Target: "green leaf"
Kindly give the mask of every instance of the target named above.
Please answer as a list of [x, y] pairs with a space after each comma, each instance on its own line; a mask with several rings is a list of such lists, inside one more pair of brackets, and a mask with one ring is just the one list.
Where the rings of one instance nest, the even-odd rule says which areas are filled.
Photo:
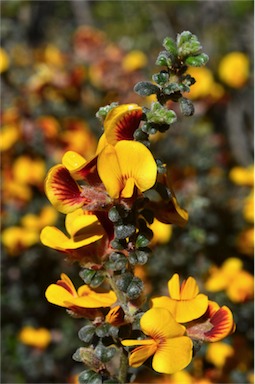
[[209, 58], [207, 54], [201, 53], [201, 54], [194, 56], [189, 56], [185, 61], [185, 62], [188, 66], [199, 67], [204, 65], [208, 62]]
[[175, 42], [172, 38], [166, 37], [163, 42], [163, 45], [165, 49], [175, 56], [177, 56], [177, 47]]
[[149, 123], [162, 124], [167, 124], [169, 125], [175, 122], [177, 118], [175, 112], [164, 107], [158, 102], [154, 102], [153, 104], [152, 102], [151, 110], [147, 112], [147, 120]]
[[92, 325], [86, 325], [79, 330], [78, 335], [79, 339], [86, 343], [90, 343], [94, 335], [96, 327], [91, 324]]
[[200, 43], [197, 38], [197, 36], [188, 31], [181, 32], [183, 33], [177, 35], [177, 42], [178, 54], [180, 57], [184, 57], [190, 55], [195, 55], [201, 52], [202, 48], [202, 47]]
[[158, 94], [160, 91], [159, 87], [150, 82], [142, 82], [144, 81], [137, 83], [134, 88], [134, 91], [141, 96], [148, 96], [152, 94]]
[[173, 57], [171, 57], [170, 53], [166, 51], [161, 51], [158, 56], [155, 63], [156, 65], [163, 66], [171, 67], [173, 63]]
[[168, 72], [164, 71], [159, 72], [161, 73], [157, 73], [152, 76], [153, 82], [154, 80], [157, 84], [161, 85], [163, 85], [169, 80], [169, 76]]
[[181, 112], [184, 116], [190, 116], [194, 114], [194, 106], [191, 100], [187, 99], [183, 97], [179, 99], [179, 101]]

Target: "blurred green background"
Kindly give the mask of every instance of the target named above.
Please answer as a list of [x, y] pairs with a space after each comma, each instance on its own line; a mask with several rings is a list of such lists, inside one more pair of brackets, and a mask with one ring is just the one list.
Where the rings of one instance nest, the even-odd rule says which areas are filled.
[[[2, 215], [2, 314], [1, 383], [73, 383], [84, 367], [72, 360], [72, 355], [82, 343], [76, 334], [83, 324], [82, 319], [72, 319], [63, 308], [54, 307], [45, 300], [44, 293], [48, 285], [57, 281], [62, 272], [66, 273], [78, 287], [83, 282], [78, 276], [79, 266], [66, 263], [63, 255], [40, 244], [39, 232], [46, 225], [63, 226], [63, 215], [54, 215], [44, 194], [43, 183], [47, 170], [53, 165], [60, 162], [64, 151], [72, 149], [87, 157], [93, 152], [102, 129], [95, 115], [98, 108], [114, 101], [122, 103], [135, 102], [145, 105], [150, 101], [141, 98], [132, 91], [137, 81], [151, 80], [151, 75], [158, 71], [155, 62], [165, 36], [176, 37], [177, 33], [188, 30], [197, 35], [209, 57], [208, 71], [196, 79], [203, 85], [191, 96], [195, 106], [195, 115], [190, 118], [178, 116], [178, 121], [163, 139], [154, 141], [152, 148], [156, 156], [169, 164], [177, 197], [190, 216], [189, 224], [183, 229], [173, 228], [170, 241], [154, 245], [154, 255], [150, 260], [145, 272], [149, 295], [159, 294], [173, 273], [178, 272], [184, 279], [191, 275], [197, 277], [202, 291], [214, 265], [221, 266], [226, 259], [233, 257], [241, 260], [242, 266], [238, 299], [233, 300], [225, 290], [208, 294], [211, 299], [232, 309], [237, 326], [236, 333], [225, 341], [231, 353], [226, 353], [221, 345], [215, 354], [221, 361], [211, 357], [205, 345], [187, 371], [186, 383], [253, 383], [253, 290], [247, 282], [253, 274], [253, 210], [252, 206], [253, 182], [251, 167], [253, 163], [253, 1], [13, 1], [3, 1], [1, 3], [1, 95]], [[142, 369], [136, 382], [177, 383], [179, 379], [148, 375]], [[245, 62], [229, 62], [227, 70], [220, 71], [221, 60], [231, 52], [242, 53]], [[27, 337], [20, 333], [29, 326]]]

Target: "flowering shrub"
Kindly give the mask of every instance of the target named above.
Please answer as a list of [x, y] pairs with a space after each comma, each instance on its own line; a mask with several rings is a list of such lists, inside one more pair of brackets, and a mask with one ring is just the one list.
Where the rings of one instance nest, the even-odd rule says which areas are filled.
[[[171, 175], [162, 161], [154, 157], [150, 147], [150, 137], [158, 132], [166, 132], [177, 119], [177, 113], [169, 107], [169, 102], [177, 103], [183, 116], [191, 116], [194, 112], [193, 103], [182, 94], [188, 94], [195, 80], [188, 72], [189, 67], [199, 67], [205, 65], [209, 57], [202, 52], [202, 46], [195, 35], [186, 31], [177, 35], [176, 41], [167, 37], [163, 41], [164, 50], [159, 53], [156, 64], [164, 68], [152, 76], [153, 82], [146, 81], [138, 82], [133, 90], [141, 96], [156, 95], [156, 100], [148, 107], [141, 107], [136, 104], [121, 104], [113, 103], [98, 110], [97, 115], [104, 129], [94, 154], [87, 158], [74, 151], [67, 151], [62, 158], [62, 163], [54, 166], [49, 170], [45, 183], [46, 195], [55, 208], [66, 215], [65, 226], [70, 238], [55, 227], [46, 226], [41, 233], [41, 241], [46, 245], [65, 253], [69, 260], [78, 262], [81, 268], [80, 275], [85, 284], [76, 291], [70, 279], [64, 273], [56, 284], [51, 284], [46, 291], [46, 297], [49, 302], [67, 308], [71, 316], [84, 318], [86, 322], [78, 335], [85, 345], [77, 350], [72, 358], [85, 364], [85, 369], [79, 376], [79, 383], [129, 382], [132, 374], [127, 365], [136, 368], [146, 363], [159, 373], [172, 374], [188, 366], [203, 342], [218, 341], [232, 333], [235, 328], [233, 317], [228, 307], [209, 301], [207, 296], [200, 292], [196, 281], [192, 276], [180, 285], [177, 272], [168, 282], [169, 296], [151, 298], [151, 309], [144, 293], [144, 282], [135, 275], [135, 266], [145, 265], [152, 256], [150, 246], [153, 236], [151, 225], [155, 218], [160, 222], [184, 227], [188, 220], [188, 212], [180, 207], [171, 185]], [[139, 346], [130, 351], [126, 347]]]

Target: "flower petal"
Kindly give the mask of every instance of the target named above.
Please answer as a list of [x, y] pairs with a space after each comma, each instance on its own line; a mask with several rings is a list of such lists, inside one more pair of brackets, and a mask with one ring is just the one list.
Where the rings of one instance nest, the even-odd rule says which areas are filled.
[[72, 151], [67, 151], [62, 158], [62, 164], [67, 168], [69, 172], [77, 171], [81, 169], [86, 163], [86, 162], [85, 158], [84, 158], [76, 152]]
[[113, 198], [118, 198], [120, 193], [124, 186], [122, 179], [121, 169], [120, 168], [116, 152], [114, 147], [108, 144], [101, 152], [98, 157], [98, 172], [101, 179], [104, 184], [107, 191], [109, 195]]
[[68, 250], [77, 249], [86, 246], [95, 242], [101, 239], [103, 236], [102, 234], [98, 235], [94, 235], [89, 237], [85, 236], [78, 239], [80, 240], [78, 241], [73, 240], [75, 239], [69, 238], [57, 228], [56, 227], [46, 226], [42, 231], [40, 235], [41, 242], [45, 245], [51, 248], [64, 252], [68, 252]]
[[78, 288], [78, 297], [72, 300], [71, 302], [75, 305], [82, 307], [89, 308], [93, 308], [106, 307], [110, 306], [116, 302], [117, 298], [114, 292], [110, 291], [106, 293], [98, 293], [92, 290], [91, 290], [88, 286], [84, 285]]
[[[148, 148], [139, 142], [122, 140], [118, 142], [115, 146], [120, 168], [121, 169], [121, 173], [126, 179], [133, 178], [136, 185], [140, 191], [144, 191], [151, 188], [155, 184], [157, 175], [157, 166], [155, 161], [151, 153]], [[124, 194], [122, 193], [123, 197], [131, 197]]]
[[133, 135], [135, 131], [138, 127], [140, 123], [142, 116], [143, 112], [141, 107], [136, 104], [125, 104], [116, 107], [111, 110], [107, 115], [105, 119], [104, 124], [105, 135], [106, 139], [109, 144], [114, 145], [121, 140], [133, 140]]
[[234, 331], [235, 327], [235, 326], [232, 313], [228, 307], [227, 306], [223, 306], [214, 314], [210, 320], [210, 322], [213, 326], [212, 329], [204, 334], [205, 338], [206, 341], [213, 342], [218, 341], [226, 337]]
[[51, 303], [60, 306], [64, 307], [68, 307], [66, 303], [66, 302], [71, 300], [74, 298], [72, 294], [67, 290], [63, 287], [59, 285], [55, 284], [51, 284], [47, 289], [45, 293], [46, 299]]
[[[157, 348], [157, 345], [155, 341], [154, 340], [150, 340], [150, 344], [149, 342], [147, 346], [145, 343], [144, 343], [138, 347], [133, 350], [130, 354], [129, 359], [129, 365], [136, 368], [137, 367], [141, 366], [148, 358], [154, 354]], [[144, 341], [148, 341], [146, 340], [141, 340]]]
[[152, 337], [154, 339], [161, 339], [174, 337], [183, 335], [185, 331], [185, 327], [184, 327], [176, 322], [173, 316], [167, 309], [163, 308], [152, 308], [146, 312], [141, 318], [140, 323], [142, 331], [147, 335]]
[[190, 338], [186, 336], [181, 336], [183, 337], [178, 337], [167, 340], [160, 345], [157, 350], [153, 358], [152, 362], [152, 366], [154, 370], [160, 373], [171, 374], [178, 371], [184, 369], [191, 362], [192, 358], [192, 352], [193, 344]]
[[45, 183], [45, 191], [47, 196], [49, 200], [56, 209], [63, 213], [68, 213], [84, 205], [86, 201], [85, 198], [80, 196], [81, 192], [81, 188], [79, 186], [74, 180], [67, 169], [61, 165], [57, 165], [52, 167], [48, 173]]
[[179, 276], [176, 272], [168, 282], [168, 286], [169, 294], [171, 298], [176, 300], [180, 300], [180, 281]]
[[71, 293], [73, 296], [77, 296], [77, 292], [71, 280], [66, 274], [62, 273], [61, 276], [61, 280], [59, 280], [57, 281], [57, 285], [61, 286]]
[[187, 280], [183, 281], [182, 285], [181, 286], [181, 292], [180, 297], [181, 295], [181, 300], [187, 300], [195, 298], [198, 294], [199, 293], [199, 289], [196, 281], [193, 277], [189, 277]]
[[87, 239], [86, 238], [92, 237], [96, 235], [104, 235], [105, 233], [96, 215], [89, 214], [82, 209], [78, 209], [78, 210], [66, 215], [65, 225], [68, 232], [76, 243], [77, 242]]

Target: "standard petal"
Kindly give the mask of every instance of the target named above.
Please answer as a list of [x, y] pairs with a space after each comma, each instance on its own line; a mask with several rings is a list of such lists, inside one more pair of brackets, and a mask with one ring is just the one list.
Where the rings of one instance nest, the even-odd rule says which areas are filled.
[[72, 294], [63, 287], [59, 285], [55, 284], [51, 284], [47, 289], [45, 293], [46, 299], [51, 303], [59, 306], [66, 307], [67, 307], [66, 302], [71, 300], [74, 298]]
[[134, 140], [133, 135], [135, 131], [139, 126], [142, 116], [143, 112], [141, 107], [136, 104], [125, 104], [116, 107], [111, 110], [107, 115], [105, 119], [104, 124], [105, 135], [108, 143], [114, 145], [121, 140]]
[[79, 208], [84, 205], [86, 201], [85, 198], [80, 196], [81, 192], [81, 188], [79, 186], [72, 177], [69, 172], [63, 165], [57, 165], [49, 170], [45, 183], [45, 191], [47, 196], [49, 200], [56, 209], [63, 213], [68, 213], [73, 211]]
[[181, 293], [180, 291], [181, 300], [189, 300], [194, 298], [198, 295], [199, 291], [199, 289], [196, 281], [193, 277], [189, 277], [185, 282], [184, 280], [181, 286]]
[[180, 283], [179, 276], [176, 272], [168, 282], [168, 286], [169, 294], [172, 299], [180, 300]]
[[153, 358], [152, 362], [152, 366], [154, 370], [160, 373], [171, 374], [178, 371], [184, 369], [191, 362], [192, 358], [192, 352], [193, 344], [190, 338], [186, 336], [169, 339], [162, 343], [158, 348]]
[[161, 339], [174, 337], [183, 335], [185, 331], [185, 327], [184, 327], [176, 322], [173, 316], [167, 309], [163, 308], [152, 308], [146, 312], [141, 318], [140, 323], [142, 331], [147, 335], [152, 337], [154, 339]]
[[213, 326], [212, 329], [204, 334], [205, 340], [209, 342], [213, 342], [218, 341], [226, 337], [230, 334], [232, 333], [235, 328], [234, 320], [233, 317], [232, 313], [228, 307], [227, 306], [223, 306], [214, 314], [210, 320], [210, 322]]
[[175, 318], [177, 322], [184, 323], [191, 321], [200, 317], [206, 312], [208, 305], [208, 299], [207, 295], [201, 294], [197, 295], [194, 299], [188, 300], [184, 300], [176, 301]]

